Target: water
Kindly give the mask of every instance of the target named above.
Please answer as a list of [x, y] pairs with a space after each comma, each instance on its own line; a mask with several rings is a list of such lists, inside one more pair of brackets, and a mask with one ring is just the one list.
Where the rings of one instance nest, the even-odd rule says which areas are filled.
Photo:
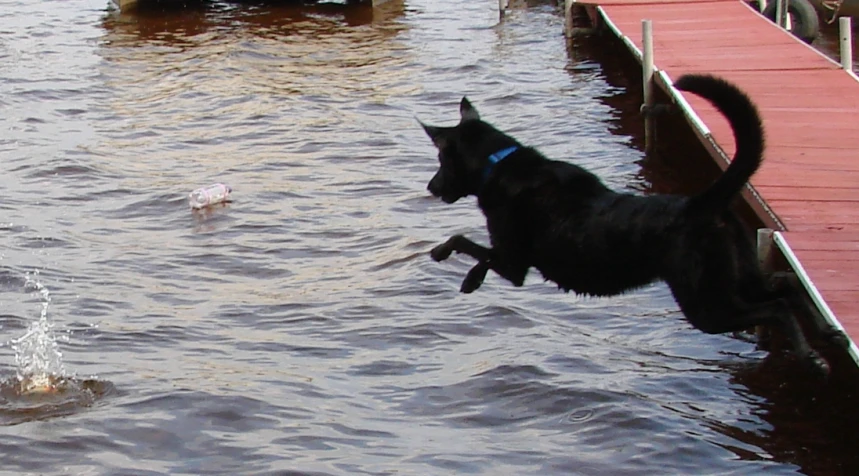
[[[418, 0], [381, 12], [339, 5], [304, 7], [215, 3], [203, 8], [124, 15], [110, 13], [102, 0], [7, 0], [0, 18], [0, 191], [0, 334], [0, 422], [0, 468], [8, 474], [316, 474], [344, 475], [541, 474], [832, 474], [857, 468], [854, 400], [849, 385], [815, 383], [794, 370], [795, 362], [727, 336], [705, 336], [686, 325], [663, 284], [608, 300], [567, 296], [534, 275], [519, 289], [493, 276], [472, 296], [456, 292], [472, 261], [459, 257], [434, 264], [427, 251], [455, 232], [485, 242], [484, 222], [472, 199], [446, 206], [424, 190], [436, 167], [435, 151], [414, 118], [440, 125], [455, 123], [459, 98], [466, 93], [484, 117], [553, 157], [573, 158], [617, 187], [642, 191], [671, 189], [685, 180], [642, 158], [635, 75], [624, 69], [623, 51], [601, 39], [583, 40], [568, 50], [561, 33], [563, 21], [552, 4], [531, 1], [499, 22], [496, 1]], [[218, 180], [234, 187], [233, 202], [195, 215], [187, 207], [187, 191]], [[40, 333], [55, 372], [27, 370], [27, 337]], [[18, 374], [46, 376], [57, 392], [20, 392]]]

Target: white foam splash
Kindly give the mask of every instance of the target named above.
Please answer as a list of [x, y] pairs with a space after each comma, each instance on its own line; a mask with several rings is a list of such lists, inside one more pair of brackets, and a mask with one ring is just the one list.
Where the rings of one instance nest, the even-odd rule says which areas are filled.
[[25, 391], [46, 388], [50, 388], [57, 379], [65, 377], [65, 371], [62, 360], [62, 354], [53, 331], [54, 324], [48, 319], [48, 309], [51, 299], [49, 290], [38, 281], [38, 270], [31, 275], [26, 276], [26, 288], [38, 292], [41, 298], [42, 306], [40, 318], [29, 326], [25, 334], [12, 341], [17, 367], [17, 378]]

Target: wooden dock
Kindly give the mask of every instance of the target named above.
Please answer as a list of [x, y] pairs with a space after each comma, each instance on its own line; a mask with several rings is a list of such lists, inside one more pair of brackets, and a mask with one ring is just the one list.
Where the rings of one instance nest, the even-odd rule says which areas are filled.
[[[810, 298], [824, 317], [851, 337], [850, 355], [859, 364], [859, 306], [855, 305], [859, 300], [859, 120], [854, 119], [859, 109], [859, 81], [856, 76], [760, 15], [754, 8], [739, 0], [587, 0], [592, 19], [605, 24], [642, 60], [642, 20], [652, 21], [655, 82], [681, 105], [700, 139], [723, 168], [734, 151], [733, 137], [727, 122], [711, 105], [693, 95], [685, 96], [672, 87], [672, 79], [687, 73], [710, 73], [722, 76], [744, 89], [759, 107], [767, 134], [767, 147], [763, 166], [753, 178], [745, 198], [765, 223], [774, 230], [774, 244], [800, 278]], [[568, 19], [572, 2], [567, 1]]]

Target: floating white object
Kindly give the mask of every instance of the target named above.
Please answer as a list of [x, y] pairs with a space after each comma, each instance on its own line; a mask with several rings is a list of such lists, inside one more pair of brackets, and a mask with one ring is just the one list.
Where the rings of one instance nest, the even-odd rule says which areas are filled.
[[197, 189], [193, 191], [189, 194], [189, 203], [192, 209], [199, 209], [227, 201], [229, 196], [232, 191], [231, 187], [222, 183], [217, 183], [209, 186]]

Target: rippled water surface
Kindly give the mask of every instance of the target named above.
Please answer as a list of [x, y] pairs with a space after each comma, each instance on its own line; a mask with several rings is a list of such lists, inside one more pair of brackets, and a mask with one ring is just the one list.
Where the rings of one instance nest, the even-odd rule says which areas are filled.
[[[496, 0], [413, 0], [376, 12], [365, 6], [296, 7], [218, 3], [178, 10], [117, 14], [103, 0], [5, 0], [0, 18], [0, 257], [0, 470], [8, 474], [305, 474], [309, 475], [836, 474], [856, 468], [855, 410], [843, 392], [827, 390], [792, 371], [791, 360], [768, 356], [742, 340], [696, 333], [682, 318], [664, 284], [612, 299], [586, 299], [562, 293], [533, 274], [522, 289], [493, 276], [473, 295], [456, 292], [471, 261], [457, 256], [439, 265], [428, 258], [428, 249], [455, 232], [486, 241], [484, 222], [472, 198], [446, 206], [424, 190], [436, 167], [435, 151], [415, 119], [442, 125], [458, 121], [457, 102], [466, 93], [486, 118], [553, 157], [568, 158], [599, 173], [612, 186], [643, 191], [662, 186], [658, 173], [642, 168], [636, 98], [625, 88], [638, 82], [621, 64], [622, 50], [602, 39], [582, 39], [569, 48], [562, 35], [563, 20], [552, 3], [528, 2], [499, 22]], [[15, 350], [45, 307], [65, 371], [53, 392], [20, 392]], [[234, 187], [232, 204], [193, 214], [186, 203], [188, 191], [219, 180]], [[33, 272], [51, 295], [33, 292]]]

